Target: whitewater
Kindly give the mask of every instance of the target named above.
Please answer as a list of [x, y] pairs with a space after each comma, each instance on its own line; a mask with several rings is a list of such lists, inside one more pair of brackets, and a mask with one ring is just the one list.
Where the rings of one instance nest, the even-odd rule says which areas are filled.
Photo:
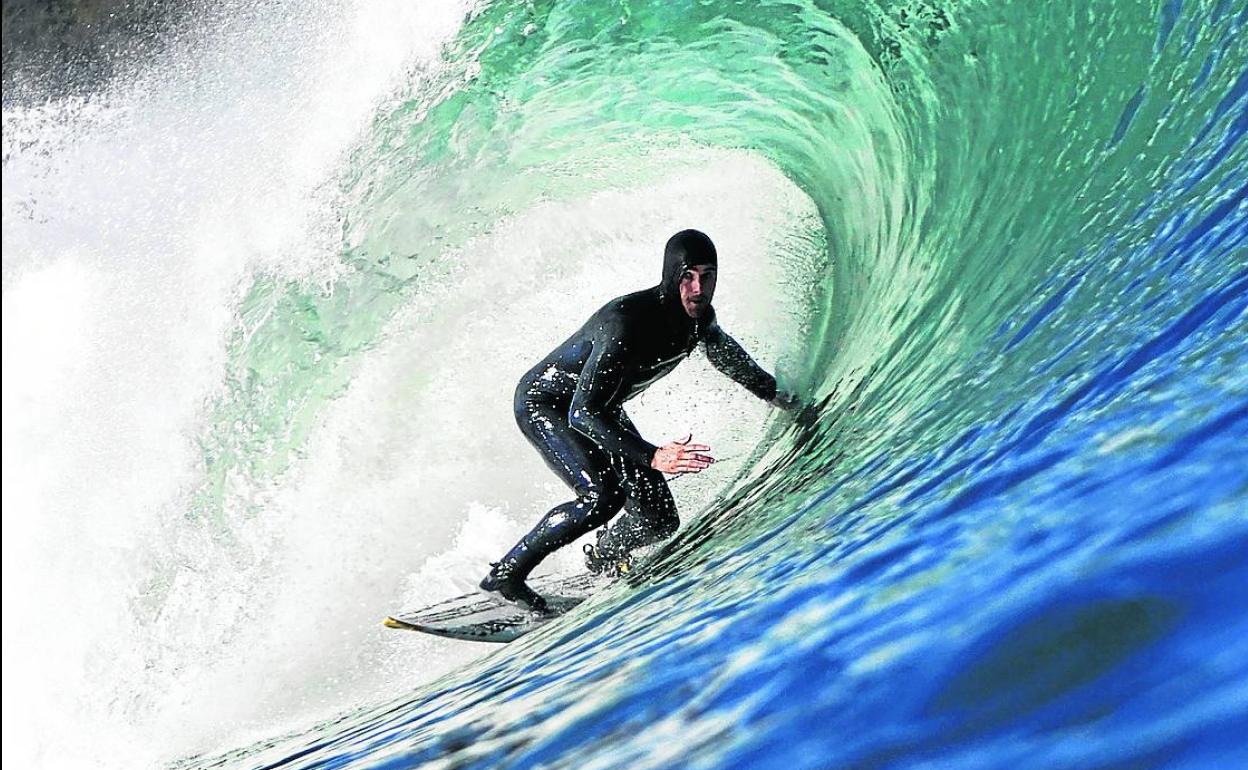
[[[3, 764], [31, 768], [1227, 768], [1248, 759], [1248, 220], [1248, 6], [1239, 0], [751, 2], [326, 2], [196, 4], [172, 40], [84, 94], [6, 88], [3, 121]], [[515, 429], [510, 398], [519, 376], [609, 298], [658, 283], [663, 242], [687, 226], [706, 231], [720, 248], [719, 321], [810, 408], [798, 417], [769, 408], [694, 356], [628, 408], [652, 444], [692, 433], [724, 461], [673, 484], [683, 528], [651, 553], [638, 583], [610, 587], [561, 620], [509, 646], [472, 645], [384, 629], [384, 616], [470, 590], [485, 568], [567, 492]], [[554, 555], [540, 571], [578, 572], [576, 546]]]

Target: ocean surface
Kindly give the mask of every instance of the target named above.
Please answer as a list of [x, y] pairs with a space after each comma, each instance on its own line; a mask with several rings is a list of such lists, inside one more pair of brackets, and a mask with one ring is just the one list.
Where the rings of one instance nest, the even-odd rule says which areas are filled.
[[[153, 54], [114, 62], [115, 76], [86, 93], [39, 97], [39, 82], [6, 94], [3, 121], [3, 764], [15, 768], [751, 768], [1214, 769], [1248, 767], [1248, 12], [1243, 0], [575, 2], [293, 2], [204, 4]], [[720, 247], [720, 322], [808, 405], [797, 415], [773, 410], [715, 372], [699, 353], [629, 407], [644, 435], [657, 444], [691, 432], [723, 461], [672, 483], [684, 523], [633, 582], [609, 587], [560, 621], [506, 647], [460, 643], [382, 628], [384, 616], [469, 590], [498, 555], [566, 493], [513, 426], [510, 395], [519, 376], [607, 299], [658, 282], [663, 241], [685, 226], [706, 230]], [[580, 569], [572, 546], [540, 569], [568, 575]]]

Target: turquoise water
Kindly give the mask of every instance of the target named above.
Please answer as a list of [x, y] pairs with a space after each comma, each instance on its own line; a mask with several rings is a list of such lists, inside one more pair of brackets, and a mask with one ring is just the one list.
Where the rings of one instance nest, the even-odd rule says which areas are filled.
[[[164, 530], [205, 545], [156, 547], [132, 587], [142, 641], [173, 602], [216, 596], [202, 651], [221, 643], [248, 664], [192, 683], [243, 694], [211, 712], [246, 729], [195, 740], [178, 767], [962, 768], [1234, 767], [1248, 762], [1248, 418], [1248, 7], [1238, 2], [492, 3], [475, 9], [441, 49], [441, 63], [412, 73], [372, 107], [335, 167], [324, 215], [332, 243], [317, 269], [249, 271], [217, 327], [224, 342], [191, 431], [196, 454]], [[514, 436], [498, 437], [492, 400], [590, 308], [658, 268], [658, 246], [681, 217], [706, 226], [725, 256], [717, 307], [810, 407], [794, 420], [726, 394], [717, 419], [686, 404], [732, 454], [729, 470], [676, 489], [686, 524], [635, 585], [615, 587], [564, 620], [505, 648], [469, 652], [395, 633], [353, 655], [365, 624], [390, 611], [374, 599], [418, 601], [454, 585], [394, 590], [406, 553], [419, 576], [474, 569], [465, 540], [485, 530], [483, 556], [519, 532], [546, 502]], [[277, 618], [312, 630], [282, 647], [238, 629]], [[179, 676], [196, 645], [165, 641], [181, 653], [147, 652], [148, 668]], [[652, 430], [675, 432], [681, 416], [649, 403]], [[282, 686], [253, 692], [237, 682], [273, 671]], [[351, 684], [369, 670], [391, 678], [366, 692]], [[274, 513], [324, 505], [315, 521]], [[349, 609], [302, 611], [318, 596]], [[753, 279], [729, 293], [735, 262]], [[273, 599], [292, 581], [305, 593]], [[613, 264], [633, 253], [643, 267]]]

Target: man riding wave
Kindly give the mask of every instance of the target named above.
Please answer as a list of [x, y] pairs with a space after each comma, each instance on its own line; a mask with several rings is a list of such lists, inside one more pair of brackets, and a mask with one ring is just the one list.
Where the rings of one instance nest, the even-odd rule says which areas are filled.
[[482, 590], [538, 612], [545, 610], [547, 602], [524, 582], [533, 569], [555, 550], [608, 523], [622, 508], [626, 512], [598, 534], [596, 545], [586, 547], [588, 568], [597, 573], [623, 561], [631, 551], [673, 535], [679, 524], [675, 503], [663, 473], [698, 473], [714, 463], [708, 446], [691, 443], [692, 436], [657, 447], [644, 440], [624, 411], [625, 402], [674, 369], [701, 342], [711, 365], [761, 398], [787, 409], [794, 399], [778, 392], [775, 378], [761, 368], [717, 323], [712, 303], [717, 278], [717, 252], [710, 238], [697, 230], [684, 230], [672, 236], [665, 246], [662, 282], [657, 286], [613, 299], [592, 315], [582, 327], [523, 376], [515, 392], [514, 409], [519, 427], [553, 471], [576, 492], [576, 498], [555, 507], [494, 566], [480, 584]]

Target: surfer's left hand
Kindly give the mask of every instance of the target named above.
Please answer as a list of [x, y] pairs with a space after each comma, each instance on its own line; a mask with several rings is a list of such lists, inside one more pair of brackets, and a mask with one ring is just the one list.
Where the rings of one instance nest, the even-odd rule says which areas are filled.
[[793, 411], [798, 410], [801, 406], [801, 402], [798, 396], [792, 393], [785, 391], [777, 391], [776, 395], [768, 402], [773, 406], [788, 411]]

